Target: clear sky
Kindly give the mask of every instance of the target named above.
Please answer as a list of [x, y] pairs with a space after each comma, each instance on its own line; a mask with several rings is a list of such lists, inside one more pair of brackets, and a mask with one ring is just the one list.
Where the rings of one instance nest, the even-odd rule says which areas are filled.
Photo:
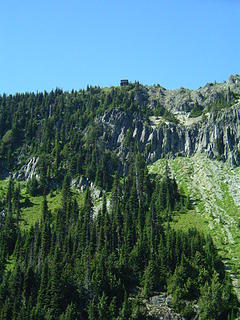
[[240, 0], [99, 0], [43, 0], [39, 1], [29, 0], [7, 0], [1, 2], [0, 29], [0, 92], [13, 93], [17, 92], [50, 90], [57, 87], [67, 90], [85, 88], [87, 84], [105, 86], [117, 85], [122, 77], [133, 81], [137, 80], [145, 84], [159, 83], [168, 88], [176, 88], [182, 86], [193, 88], [197, 88], [211, 81], [223, 81], [231, 74], [240, 73]]

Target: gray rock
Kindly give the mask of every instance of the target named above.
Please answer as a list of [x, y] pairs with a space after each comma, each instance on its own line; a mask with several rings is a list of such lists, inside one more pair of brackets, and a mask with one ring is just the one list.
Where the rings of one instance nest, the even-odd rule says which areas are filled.
[[166, 293], [161, 293], [152, 297], [145, 303], [147, 311], [148, 316], [152, 316], [155, 319], [181, 320], [183, 320], [183, 318], [172, 309], [169, 305], [170, 301], [171, 301], [171, 297], [166, 295]]
[[38, 177], [37, 172], [37, 166], [39, 159], [39, 157], [33, 157], [29, 159], [27, 163], [20, 168], [20, 170], [19, 170], [13, 174], [13, 178], [17, 180], [28, 180], [32, 178], [34, 176]]
[[97, 119], [103, 126], [104, 130], [111, 130], [112, 134], [111, 139], [107, 141], [103, 137], [103, 142], [109, 150], [116, 151], [119, 156], [127, 156], [128, 151], [127, 147], [124, 143], [128, 130], [132, 130], [132, 137], [138, 141], [141, 151], [143, 151], [148, 162], [152, 162], [163, 157], [173, 157], [179, 154], [186, 156], [191, 156], [198, 152], [204, 152], [209, 156], [218, 157], [234, 166], [240, 164], [240, 154], [239, 150], [240, 138], [240, 121], [239, 110], [240, 104], [238, 103], [230, 108], [208, 114], [205, 118], [187, 125], [164, 122], [154, 127], [151, 122], [147, 123], [143, 117], [139, 114], [135, 114], [125, 113], [121, 111], [114, 110], [111, 112], [108, 111], [104, 116]]

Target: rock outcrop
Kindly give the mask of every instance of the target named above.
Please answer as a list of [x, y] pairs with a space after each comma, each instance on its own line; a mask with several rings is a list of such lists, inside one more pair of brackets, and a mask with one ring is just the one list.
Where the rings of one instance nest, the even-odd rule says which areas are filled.
[[[115, 109], [111, 111], [106, 111], [103, 116], [99, 116], [95, 121], [103, 127], [103, 132], [110, 132], [110, 134], [103, 135], [101, 140], [105, 147], [113, 151], [123, 158], [128, 156], [129, 144], [132, 139], [136, 141], [149, 164], [150, 163], [164, 157], [174, 157], [178, 155], [187, 156], [191, 156], [198, 152], [205, 152], [208, 156], [220, 159], [224, 161], [228, 161], [230, 165], [240, 165], [240, 103], [238, 99], [233, 100], [234, 104], [221, 109], [211, 108], [221, 97], [225, 97], [224, 102], [228, 100], [227, 96], [231, 94], [238, 95], [240, 92], [240, 76], [230, 76], [228, 83], [218, 84], [207, 84], [206, 86], [195, 91], [191, 90], [183, 89], [169, 91], [161, 87], [148, 87], [148, 97], [149, 108], [153, 108], [157, 101], [163, 104], [166, 109], [170, 110], [179, 121], [176, 123], [170, 122], [162, 117], [151, 116], [147, 118], [139, 112], [132, 113]], [[199, 117], [193, 118], [189, 117], [190, 112], [195, 104], [191, 101], [195, 99], [204, 111]]]
[[[210, 157], [225, 161], [234, 166], [240, 165], [240, 75], [229, 76], [228, 81], [221, 83], [209, 83], [197, 90], [181, 88], [177, 90], [168, 90], [158, 85], [150, 86], [138, 85], [130, 92], [134, 97], [134, 104], [126, 110], [126, 106], [116, 105], [112, 108], [106, 108], [104, 112], [99, 112], [95, 119], [95, 123], [80, 129], [77, 124], [75, 130], [79, 131], [82, 136], [86, 138], [95, 124], [98, 129], [95, 134], [104, 148], [115, 152], [121, 161], [123, 172], [126, 172], [124, 165], [132, 145], [137, 144], [147, 162], [151, 163], [163, 157], [173, 158], [180, 155], [189, 157], [199, 152], [205, 153]], [[21, 167], [14, 174], [14, 178], [21, 180], [27, 180], [33, 176], [37, 176], [39, 163], [38, 158], [26, 152], [25, 159], [21, 150]], [[2, 178], [8, 176], [6, 159], [0, 163], [0, 172]], [[84, 186], [85, 181], [77, 181], [78, 185]], [[28, 149], [28, 145], [24, 145], [23, 150]]]
[[182, 320], [185, 319], [175, 312], [173, 310], [170, 306], [169, 302], [171, 301], [171, 298], [167, 297], [166, 294], [162, 293], [162, 294], [157, 295], [150, 298], [145, 304], [146, 304], [147, 314], [151, 319], [160, 320]]
[[28, 160], [28, 161], [25, 165], [21, 167], [21, 169], [15, 172], [13, 176], [14, 179], [19, 180], [28, 180], [32, 178], [34, 176], [38, 177], [37, 170], [37, 166], [39, 159], [39, 157], [33, 157]]

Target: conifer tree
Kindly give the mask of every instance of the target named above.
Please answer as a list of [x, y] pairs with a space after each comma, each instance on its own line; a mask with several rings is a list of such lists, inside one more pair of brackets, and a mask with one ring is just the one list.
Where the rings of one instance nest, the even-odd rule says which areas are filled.
[[58, 247], [57, 246], [55, 250], [54, 259], [51, 268], [50, 288], [51, 300], [51, 312], [52, 316], [56, 318], [61, 314], [62, 300], [62, 284], [61, 275], [62, 271], [61, 262], [61, 256], [60, 251]]

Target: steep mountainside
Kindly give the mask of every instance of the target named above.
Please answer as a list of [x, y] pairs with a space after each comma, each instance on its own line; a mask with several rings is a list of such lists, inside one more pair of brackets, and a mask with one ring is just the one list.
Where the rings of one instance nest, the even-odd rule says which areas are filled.
[[240, 130], [239, 126], [240, 94], [240, 76], [230, 76], [228, 82], [209, 84], [197, 90], [168, 90], [160, 86], [145, 86], [135, 82], [123, 87], [100, 88], [93, 86], [81, 91], [64, 92], [60, 89], [46, 93], [30, 93], [0, 96], [0, 320], [12, 319], [65, 320], [144, 320], [173, 319], [234, 320], [239, 316], [239, 279], [240, 255], [239, 251], [240, 159]]
[[233, 165], [238, 165], [240, 162], [240, 148], [239, 109], [240, 77], [235, 77], [231, 76], [226, 84], [208, 84], [203, 88], [194, 91], [182, 89], [169, 91], [160, 87], [140, 87], [144, 94], [137, 94], [135, 99], [142, 101], [146, 100], [151, 115], [147, 119], [145, 115], [136, 113], [132, 114], [125, 113], [120, 110], [114, 110], [105, 112], [105, 114], [97, 119], [97, 123], [103, 125], [105, 131], [111, 131], [111, 137], [103, 137], [103, 141], [110, 150], [117, 150], [118, 154], [127, 154], [126, 141], [129, 142], [129, 136], [137, 142], [141, 151], [143, 151], [148, 162], [152, 162], [163, 157], [180, 155], [190, 156], [198, 152], [206, 152], [209, 157], [216, 157], [225, 161], [226, 160]]
[[[14, 96], [0, 96], [0, 165], [2, 177], [12, 171], [19, 170], [25, 165], [31, 177], [33, 172], [40, 174], [41, 161], [37, 159], [44, 154], [48, 154], [45, 160], [50, 175], [57, 177], [61, 180], [62, 173], [66, 172], [68, 162], [73, 175], [83, 174], [88, 178], [107, 188], [111, 181], [111, 176], [102, 177], [98, 176], [95, 167], [106, 167], [111, 175], [117, 168], [124, 173], [124, 162], [136, 145], [143, 154], [146, 160], [150, 163], [160, 158], [181, 155], [191, 156], [197, 152], [205, 152], [209, 157], [223, 160], [234, 166], [240, 164], [240, 141], [239, 118], [240, 76], [231, 76], [226, 83], [211, 83], [197, 90], [188, 90], [182, 88], [178, 90], [167, 90], [159, 86], [144, 86], [137, 83], [124, 87], [115, 87], [103, 89], [90, 87], [86, 90], [67, 92], [58, 89], [49, 93], [27, 94], [18, 94]], [[56, 167], [61, 168], [58, 173]]]
[[[240, 264], [240, 239], [239, 235], [240, 217], [240, 167], [232, 168], [225, 164], [216, 160], [209, 159], [204, 155], [198, 154], [191, 158], [180, 157], [168, 162], [172, 173], [175, 177], [182, 192], [190, 196], [193, 204], [193, 210], [191, 214], [178, 216], [178, 224], [183, 229], [188, 228], [194, 225], [203, 230], [210, 233], [226, 265], [226, 268], [231, 274], [236, 291], [240, 295], [240, 276], [239, 272]], [[159, 160], [150, 166], [150, 172], [159, 174], [163, 174], [166, 160]]]

